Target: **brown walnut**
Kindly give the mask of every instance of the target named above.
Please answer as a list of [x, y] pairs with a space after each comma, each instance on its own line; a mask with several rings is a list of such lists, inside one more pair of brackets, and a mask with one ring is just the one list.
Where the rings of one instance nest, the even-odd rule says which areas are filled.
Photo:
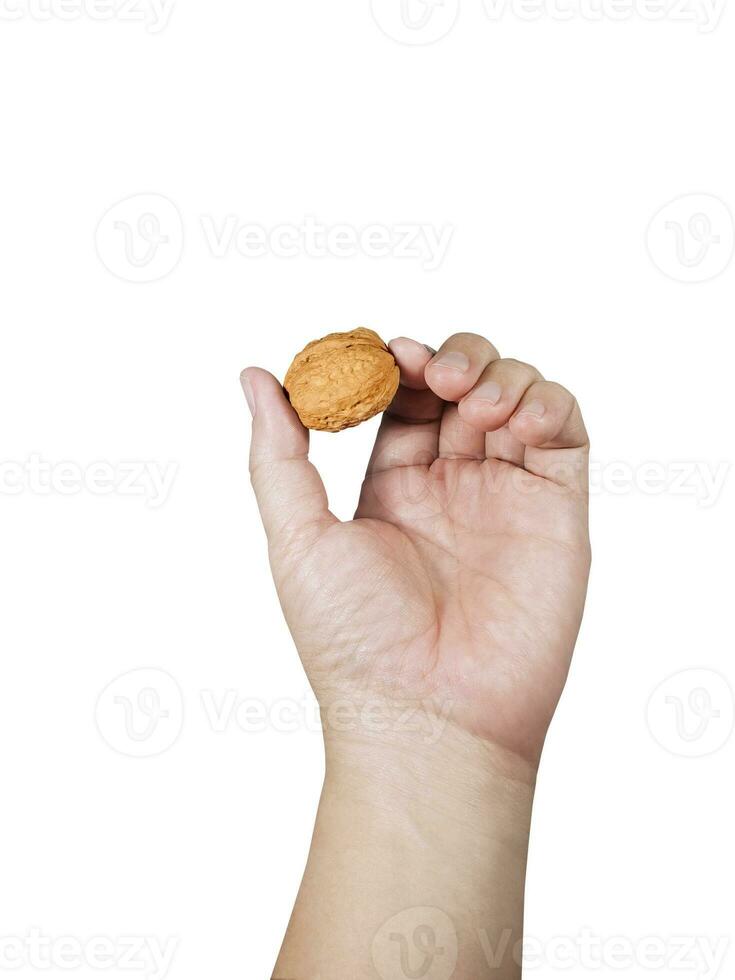
[[330, 334], [309, 344], [296, 356], [285, 377], [284, 387], [303, 425], [308, 428], [335, 432], [358, 424], [385, 410], [393, 399], [399, 384], [399, 370], [393, 356], [381, 339], [373, 330], [359, 328], [350, 332]]

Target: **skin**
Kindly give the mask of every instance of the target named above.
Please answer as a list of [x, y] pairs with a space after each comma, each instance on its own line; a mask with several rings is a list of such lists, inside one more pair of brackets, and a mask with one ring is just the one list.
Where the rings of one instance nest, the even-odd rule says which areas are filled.
[[[287, 622], [323, 713], [327, 775], [306, 873], [274, 976], [281, 978], [403, 978], [410, 975], [465, 980], [519, 978], [525, 868], [535, 776], [547, 730], [566, 678], [584, 606], [590, 559], [587, 512], [588, 438], [575, 397], [526, 363], [502, 358], [489, 340], [462, 332], [449, 338], [435, 355], [418, 342], [402, 337], [389, 345], [401, 370], [401, 386], [382, 420], [354, 519], [343, 523], [330, 513], [322, 481], [308, 458], [308, 436], [274, 376], [254, 367], [243, 372], [242, 383], [252, 413], [251, 474], [267, 535], [272, 571]], [[434, 936], [442, 953], [425, 952], [425, 937]], [[382, 926], [400, 912], [404, 918], [385, 932]]]

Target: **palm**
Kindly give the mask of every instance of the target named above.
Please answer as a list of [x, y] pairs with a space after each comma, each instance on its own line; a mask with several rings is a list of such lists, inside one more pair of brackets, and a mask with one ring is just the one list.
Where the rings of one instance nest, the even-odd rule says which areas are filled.
[[277, 571], [280, 589], [295, 640], [318, 691], [325, 685], [334, 691], [422, 702], [440, 712], [447, 710], [468, 730], [526, 754], [534, 752], [550, 718], [564, 682], [583, 606], [587, 572], [586, 516], [579, 497], [504, 461], [437, 460], [430, 466], [395, 468], [367, 478], [355, 521], [331, 526], [314, 542], [306, 557]]

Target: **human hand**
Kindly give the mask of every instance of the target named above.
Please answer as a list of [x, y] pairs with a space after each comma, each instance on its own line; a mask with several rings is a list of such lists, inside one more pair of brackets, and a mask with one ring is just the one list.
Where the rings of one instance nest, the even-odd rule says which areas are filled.
[[289, 627], [321, 706], [343, 697], [361, 703], [371, 696], [395, 703], [421, 702], [466, 731], [535, 764], [565, 680], [582, 613], [590, 561], [587, 515], [588, 438], [575, 398], [561, 386], [544, 380], [535, 367], [503, 358], [485, 338], [462, 332], [449, 338], [434, 357], [423, 345], [401, 338], [390, 345], [401, 370], [401, 386], [381, 425], [354, 520], [343, 524], [329, 512], [323, 483], [308, 459], [308, 436], [275, 378], [256, 368], [242, 374], [255, 410], [251, 458], [252, 476], [268, 537], [273, 574]]
[[[471, 334], [456, 334], [434, 356], [422, 345], [402, 337], [390, 345], [401, 370], [401, 386], [380, 427], [354, 520], [342, 523], [329, 511], [323, 483], [308, 457], [308, 436], [274, 376], [256, 368], [243, 372], [243, 387], [254, 414], [250, 469], [269, 543], [271, 565], [285, 615], [325, 718], [326, 779], [307, 868], [275, 975], [324, 980], [365, 977], [414, 976], [396, 962], [398, 943], [409, 949], [413, 938], [395, 933], [392, 916], [406, 909], [410, 920], [438, 911], [456, 932], [456, 980], [518, 980], [520, 973], [524, 880], [535, 772], [546, 732], [565, 680], [583, 608], [590, 562], [587, 516], [588, 439], [575, 398], [526, 364], [500, 358], [490, 342]], [[441, 739], [429, 743], [405, 733], [397, 721], [386, 731], [359, 720], [340, 732], [328, 722], [331, 706], [346, 703], [356, 707], [380, 703], [396, 718], [407, 703], [419, 703], [441, 723]]]

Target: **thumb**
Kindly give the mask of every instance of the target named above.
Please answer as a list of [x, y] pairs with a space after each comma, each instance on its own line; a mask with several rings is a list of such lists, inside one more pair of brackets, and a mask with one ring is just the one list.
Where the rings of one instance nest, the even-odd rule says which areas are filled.
[[250, 459], [250, 474], [264, 527], [271, 546], [287, 546], [294, 539], [315, 538], [327, 527], [338, 520], [329, 510], [326, 492], [318, 471], [308, 459], [309, 435], [288, 400], [281, 385], [273, 375], [259, 368], [248, 368], [241, 373], [241, 382], [253, 419]]

